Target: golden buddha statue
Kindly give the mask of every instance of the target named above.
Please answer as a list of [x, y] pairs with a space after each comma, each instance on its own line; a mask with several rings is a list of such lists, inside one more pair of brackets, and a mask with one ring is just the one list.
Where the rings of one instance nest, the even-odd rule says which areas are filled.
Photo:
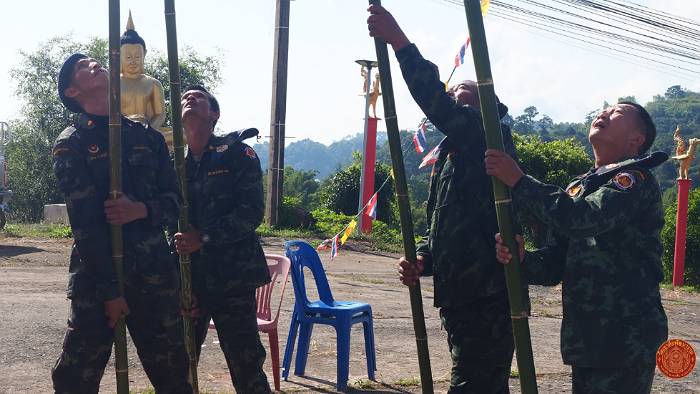
[[121, 54], [121, 104], [122, 114], [132, 120], [147, 124], [158, 130], [165, 120], [165, 106], [163, 86], [158, 80], [144, 73], [144, 60], [146, 52], [145, 42], [135, 30], [130, 11], [126, 29], [120, 40]]

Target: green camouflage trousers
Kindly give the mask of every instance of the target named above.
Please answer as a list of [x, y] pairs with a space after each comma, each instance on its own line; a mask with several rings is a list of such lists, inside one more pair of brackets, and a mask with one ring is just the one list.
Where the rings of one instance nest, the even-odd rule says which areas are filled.
[[[127, 327], [145, 371], [157, 393], [169, 394], [192, 393], [192, 389], [188, 380], [188, 362], [183, 339], [183, 326], [180, 313], [177, 271], [173, 270], [167, 274], [127, 275], [125, 279], [125, 295], [130, 312], [126, 319]], [[78, 294], [74, 294], [71, 300], [71, 313], [63, 345], [63, 350], [52, 371], [53, 384], [56, 393], [85, 394], [98, 392], [101, 379], [112, 350], [114, 331], [108, 327], [103, 302], [98, 300], [93, 296], [88, 296], [91, 291], [82, 291]]]
[[197, 348], [201, 353], [201, 346], [205, 340], [209, 326], [210, 319], [213, 319], [222, 351], [225, 355], [232, 381], [237, 393], [270, 393], [271, 391], [266, 375], [263, 370], [266, 353], [259, 336], [257, 326], [255, 289], [236, 294], [220, 294], [214, 295], [204, 291], [195, 290], [199, 303], [199, 316], [196, 322], [196, 338]]
[[452, 360], [451, 384], [448, 393], [509, 394], [508, 382], [514, 349], [514, 343], [507, 296], [505, 291], [496, 295], [466, 304], [457, 308], [442, 308], [440, 312], [442, 323], [448, 335], [448, 343]]
[[641, 365], [630, 368], [588, 368], [572, 366], [572, 390], [573, 394], [650, 394], [655, 370], [655, 365]]

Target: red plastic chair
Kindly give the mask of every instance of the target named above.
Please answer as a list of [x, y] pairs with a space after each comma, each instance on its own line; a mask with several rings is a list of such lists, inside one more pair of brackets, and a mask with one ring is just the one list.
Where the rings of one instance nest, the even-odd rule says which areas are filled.
[[[280, 363], [278, 333], [278, 319], [289, 273], [290, 267], [290, 261], [287, 257], [279, 255], [270, 255], [266, 254], [268, 269], [272, 280], [267, 284], [256, 289], [256, 300], [257, 306], [256, 310], [258, 331], [268, 334], [270, 346], [270, 353], [273, 370], [274, 386], [276, 391], [280, 391]], [[279, 295], [279, 302], [277, 308], [273, 319], [272, 313], [271, 304], [274, 287], [280, 277], [282, 286]], [[215, 326], [211, 320], [209, 328], [214, 330]]]

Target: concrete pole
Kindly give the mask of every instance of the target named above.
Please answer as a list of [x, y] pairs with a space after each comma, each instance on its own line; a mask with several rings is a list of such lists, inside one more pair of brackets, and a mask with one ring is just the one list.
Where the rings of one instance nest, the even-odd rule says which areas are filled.
[[271, 112], [271, 122], [269, 155], [267, 175], [268, 175], [267, 184], [266, 221], [268, 225], [273, 226], [279, 225], [279, 208], [282, 202], [283, 186], [284, 151], [286, 108], [287, 82], [289, 34], [290, 0], [276, 0], [275, 34]]

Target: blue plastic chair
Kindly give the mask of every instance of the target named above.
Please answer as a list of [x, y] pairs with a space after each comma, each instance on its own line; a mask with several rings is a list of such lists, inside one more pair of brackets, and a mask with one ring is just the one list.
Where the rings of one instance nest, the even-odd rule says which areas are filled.
[[[291, 274], [295, 297], [295, 304], [285, 351], [283, 363], [283, 379], [288, 380], [294, 346], [298, 330], [299, 336], [294, 374], [298, 376], [304, 376], [313, 324], [324, 324], [334, 326], [337, 336], [337, 390], [342, 391], [347, 389], [349, 369], [350, 341], [350, 332], [352, 324], [363, 323], [368, 375], [370, 380], [375, 380], [376, 362], [372, 314], [370, 304], [348, 301], [334, 301], [320, 258], [315, 249], [310, 245], [302, 241], [287, 241], [285, 245], [285, 252], [291, 263]], [[303, 271], [305, 267], [309, 268], [314, 278], [320, 300], [312, 302], [307, 297]]]

